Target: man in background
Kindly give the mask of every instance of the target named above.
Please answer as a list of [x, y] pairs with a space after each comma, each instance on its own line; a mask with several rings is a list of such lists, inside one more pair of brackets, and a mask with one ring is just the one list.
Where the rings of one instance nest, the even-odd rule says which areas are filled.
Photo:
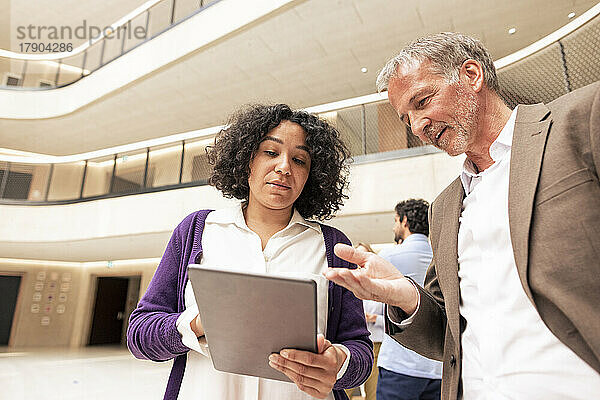
[[[377, 386], [377, 400], [440, 400], [441, 375], [442, 363], [424, 357], [398, 343], [388, 335], [384, 335], [377, 364], [379, 368], [379, 378]], [[429, 203], [421, 199], [410, 199], [398, 203], [395, 208], [394, 240], [397, 244], [391, 247], [382, 249], [379, 255], [395, 266], [403, 275], [411, 278], [416, 282], [423, 286], [426, 272], [432, 258], [432, 250], [428, 240], [429, 227], [428, 220]]]

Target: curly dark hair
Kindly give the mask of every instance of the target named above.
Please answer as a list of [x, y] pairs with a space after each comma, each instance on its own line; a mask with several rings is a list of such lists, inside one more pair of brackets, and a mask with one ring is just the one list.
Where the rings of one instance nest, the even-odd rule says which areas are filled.
[[407, 218], [408, 226], [411, 233], [421, 233], [428, 236], [429, 232], [428, 215], [429, 203], [422, 199], [409, 199], [398, 203], [395, 207], [395, 211], [402, 221], [405, 215]]
[[247, 201], [249, 197], [249, 187], [248, 180], [250, 172], [249, 165], [265, 135], [285, 120], [301, 125], [306, 133], [306, 143], [310, 150], [311, 164], [310, 172], [306, 183], [294, 206], [303, 217], [322, 220], [330, 219], [348, 197], [344, 192], [348, 185], [348, 165], [346, 161], [351, 154], [340, 138], [339, 132], [330, 124], [314, 115], [298, 110], [293, 110], [286, 104], [269, 105], [253, 104], [242, 108], [229, 117], [225, 128], [216, 135], [214, 145], [207, 147], [208, 162], [214, 167], [208, 182], [220, 190], [226, 198], [235, 198]]

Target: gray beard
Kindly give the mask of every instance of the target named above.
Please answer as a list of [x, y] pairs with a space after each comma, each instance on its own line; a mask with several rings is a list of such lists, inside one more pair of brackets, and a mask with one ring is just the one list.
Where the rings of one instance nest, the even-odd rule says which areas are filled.
[[452, 155], [456, 155], [464, 153], [467, 149], [471, 132], [473, 132], [476, 121], [479, 108], [474, 94], [466, 91], [460, 86], [458, 86], [457, 91], [461, 100], [458, 105], [455, 117], [455, 136], [450, 148], [447, 148], [447, 152]]

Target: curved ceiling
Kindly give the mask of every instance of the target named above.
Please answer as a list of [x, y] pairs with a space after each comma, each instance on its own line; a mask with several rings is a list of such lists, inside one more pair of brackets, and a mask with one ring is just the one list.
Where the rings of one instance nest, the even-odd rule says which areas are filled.
[[[72, 113], [61, 117], [42, 120], [0, 120], [0, 147], [45, 154], [64, 155], [95, 150], [220, 124], [233, 109], [247, 102], [286, 102], [295, 107], [304, 107], [372, 93], [377, 70], [407, 42], [421, 35], [441, 31], [459, 31], [479, 37], [497, 60], [536, 41], [569, 22], [567, 15], [572, 11], [579, 15], [598, 2], [586, 0], [537, 0], [498, 2], [490, 0], [475, 2], [463, 0], [444, 1], [332, 0], [307, 0], [238, 31]], [[510, 27], [516, 27], [514, 35], [507, 34]]]

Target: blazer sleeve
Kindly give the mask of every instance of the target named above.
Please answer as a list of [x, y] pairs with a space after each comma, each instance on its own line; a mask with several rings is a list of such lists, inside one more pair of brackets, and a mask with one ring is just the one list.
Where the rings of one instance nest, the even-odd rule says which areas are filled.
[[595, 95], [592, 103], [590, 115], [590, 142], [592, 154], [596, 177], [600, 177], [600, 85], [597, 87]]
[[181, 313], [178, 309], [178, 285], [181, 255], [181, 248], [179, 234], [179, 226], [173, 234], [169, 242], [157, 269], [144, 295], [131, 315], [127, 332], [127, 345], [131, 352], [136, 358], [157, 361], [165, 361], [187, 352], [189, 350], [183, 343], [176, 326], [176, 322]]
[[[443, 305], [438, 297], [433, 293], [439, 292], [439, 286], [437, 286], [437, 277], [434, 272], [431, 276], [429, 271], [436, 268], [433, 263], [429, 268], [425, 283], [425, 289], [414, 282], [420, 293], [420, 304], [418, 310], [409, 326], [405, 328], [401, 328], [389, 320], [389, 317], [386, 312], [386, 333], [391, 336], [398, 342], [404, 346], [428, 358], [436, 360], [442, 360], [443, 356], [445, 334], [446, 332], [447, 320]], [[398, 320], [406, 319], [408, 317], [399, 307], [389, 307], [388, 312], [394, 318]]]

